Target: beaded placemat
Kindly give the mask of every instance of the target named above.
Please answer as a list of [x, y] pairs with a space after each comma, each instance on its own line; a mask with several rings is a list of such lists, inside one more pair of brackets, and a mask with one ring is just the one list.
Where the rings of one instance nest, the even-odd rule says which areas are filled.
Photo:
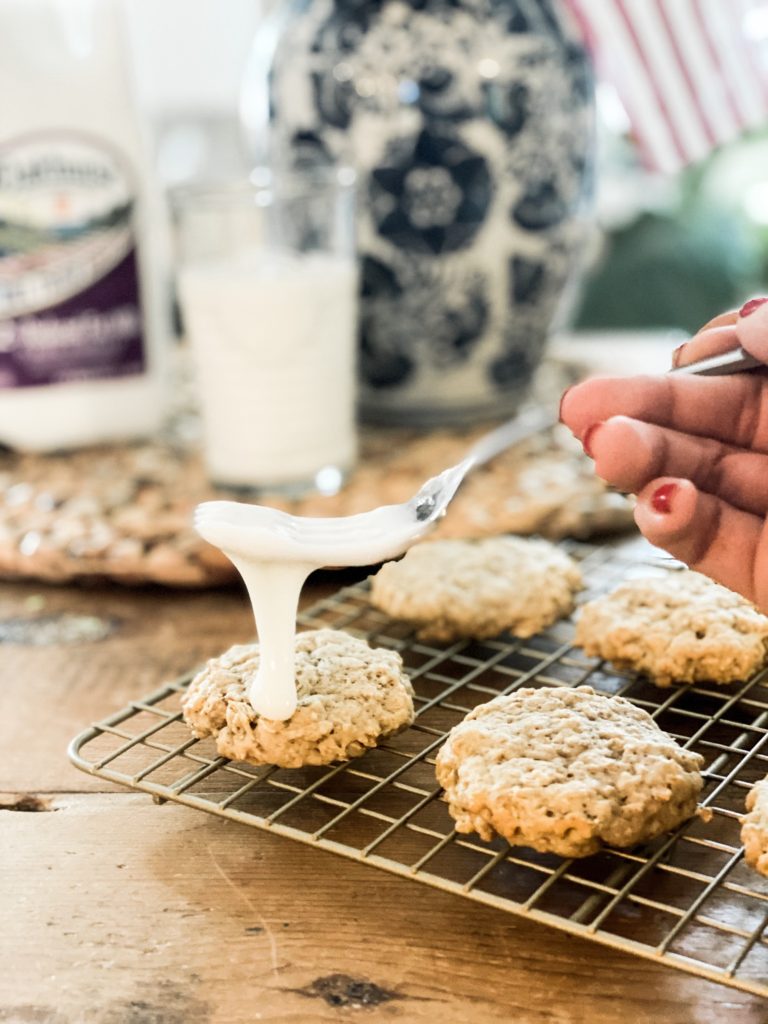
[[[59, 582], [102, 577], [126, 583], [194, 587], [215, 585], [235, 578], [233, 567], [219, 552], [203, 542], [191, 527], [191, 511], [199, 501], [228, 495], [209, 486], [195, 446], [159, 442], [139, 445], [101, 447], [60, 455], [4, 455], [0, 457], [0, 575]], [[564, 432], [556, 429], [533, 438], [474, 472], [467, 480], [436, 531], [436, 536], [475, 537], [507, 532], [582, 539], [628, 527], [632, 520], [629, 501], [608, 489], [595, 477], [592, 465]], [[346, 515], [409, 498], [427, 478], [458, 460], [484, 427], [465, 432], [441, 431], [426, 435], [398, 430], [363, 430], [359, 464], [337, 495], [309, 495], [295, 501], [264, 493], [258, 500], [303, 515]]]

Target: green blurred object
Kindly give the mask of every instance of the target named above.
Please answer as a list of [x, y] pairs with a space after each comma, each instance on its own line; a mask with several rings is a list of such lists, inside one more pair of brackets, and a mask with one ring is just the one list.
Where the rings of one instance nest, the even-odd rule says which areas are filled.
[[629, 225], [608, 235], [602, 257], [583, 285], [581, 303], [575, 321], [576, 329], [615, 328], [679, 328], [693, 332], [718, 313], [738, 305], [759, 286], [762, 268], [760, 246], [755, 234], [744, 222], [724, 212], [703, 207], [693, 201], [674, 215], [644, 213]]

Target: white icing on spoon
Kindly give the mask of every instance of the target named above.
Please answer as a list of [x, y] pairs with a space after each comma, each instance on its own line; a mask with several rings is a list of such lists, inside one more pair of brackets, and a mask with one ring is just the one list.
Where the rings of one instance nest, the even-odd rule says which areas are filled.
[[358, 516], [318, 519], [296, 517], [267, 507], [221, 501], [204, 503], [196, 511], [195, 524], [198, 531], [207, 541], [220, 548], [234, 564], [246, 584], [259, 634], [260, 662], [258, 671], [249, 686], [248, 697], [255, 711], [267, 718], [281, 721], [290, 718], [297, 706], [294, 665], [295, 618], [301, 589], [311, 571], [327, 566], [369, 565], [398, 556], [427, 530], [436, 517], [434, 502], [423, 504], [419, 513], [403, 511], [404, 506], [386, 506]]
[[552, 416], [540, 413], [522, 420], [513, 420], [484, 436], [472, 447], [464, 460], [428, 481], [410, 501], [351, 516], [322, 518], [298, 517], [272, 508], [229, 501], [210, 501], [196, 507], [195, 528], [205, 540], [222, 550], [233, 563], [246, 583], [259, 635], [260, 661], [259, 670], [249, 686], [248, 697], [255, 711], [267, 718], [284, 721], [292, 716], [297, 704], [294, 664], [295, 617], [302, 585], [313, 570], [328, 566], [344, 567], [372, 565], [401, 555], [441, 517], [467, 472], [517, 442], [552, 425]]

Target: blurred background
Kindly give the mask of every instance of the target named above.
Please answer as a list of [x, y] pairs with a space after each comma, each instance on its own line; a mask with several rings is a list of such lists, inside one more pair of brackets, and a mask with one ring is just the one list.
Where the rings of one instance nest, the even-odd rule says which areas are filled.
[[[768, 3], [756, 0], [132, 0], [0, 0], [0, 92], [15, 99], [0, 110], [0, 441], [13, 449], [45, 451], [157, 435], [180, 400], [201, 404], [208, 475], [213, 484], [262, 487], [283, 482], [280, 466], [303, 465], [295, 485], [332, 491], [356, 464], [358, 423], [432, 430], [509, 416], [532, 400], [555, 408], [562, 378], [537, 391], [542, 365], [573, 361], [582, 368], [664, 370], [680, 337], [768, 286]], [[166, 371], [182, 340], [189, 342], [197, 372], [195, 391]], [[328, 408], [339, 413], [331, 433]]]
[[[768, 128], [755, 124], [744, 128], [734, 114], [731, 118], [732, 138], [691, 163], [650, 166], [638, 139], [638, 123], [631, 120], [611, 63], [599, 61], [596, 72], [597, 158], [595, 181], [595, 232], [582, 281], [562, 326], [589, 332], [617, 328], [634, 331], [668, 329], [691, 331], [723, 309], [740, 304], [748, 295], [765, 288], [768, 275]], [[242, 85], [252, 59], [254, 39], [276, 5], [245, 0], [133, 0], [128, 6], [131, 31], [130, 43], [140, 97], [151, 131], [156, 172], [165, 190], [198, 180], [221, 180], [248, 171], [254, 156], [243, 133], [240, 110]], [[715, 0], [763, 58], [763, 90], [768, 76], [768, 5]], [[764, 97], [760, 101], [754, 120], [762, 119]]]

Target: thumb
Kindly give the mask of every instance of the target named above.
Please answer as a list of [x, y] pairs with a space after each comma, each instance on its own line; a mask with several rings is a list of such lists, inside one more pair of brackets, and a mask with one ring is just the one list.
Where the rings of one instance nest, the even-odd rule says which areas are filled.
[[768, 298], [760, 298], [751, 300], [744, 305], [740, 311], [736, 326], [736, 334], [740, 345], [749, 353], [762, 362], [768, 364]]

